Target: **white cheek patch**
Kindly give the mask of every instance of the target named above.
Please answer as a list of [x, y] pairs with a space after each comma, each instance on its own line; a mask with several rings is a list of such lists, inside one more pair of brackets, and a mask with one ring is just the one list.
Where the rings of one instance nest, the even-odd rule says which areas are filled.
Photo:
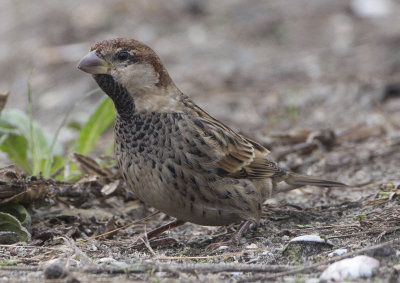
[[139, 111], [172, 112], [170, 111], [178, 112], [182, 112], [181, 106], [177, 101], [179, 98], [179, 93], [176, 91], [167, 90], [158, 86], [159, 80], [159, 74], [155, 72], [153, 66], [146, 64], [133, 64], [118, 70], [113, 70], [111, 74], [121, 85], [125, 86], [128, 91], [134, 98], [136, 109]]
[[157, 83], [159, 82], [159, 75], [155, 72], [153, 67], [148, 64], [133, 64], [119, 70], [114, 70], [111, 74], [114, 78], [128, 89], [133, 96], [136, 93], [145, 92], [152, 88], [155, 88]]

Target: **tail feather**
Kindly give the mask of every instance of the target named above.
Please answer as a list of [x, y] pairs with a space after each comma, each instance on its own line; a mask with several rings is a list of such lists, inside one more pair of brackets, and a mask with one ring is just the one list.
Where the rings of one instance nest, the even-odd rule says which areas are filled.
[[305, 175], [298, 174], [290, 172], [288, 172], [286, 178], [284, 179], [287, 184], [295, 186], [311, 185], [314, 186], [335, 187], [344, 187], [348, 185], [342, 184], [344, 183], [328, 180], [327, 180], [317, 177]]

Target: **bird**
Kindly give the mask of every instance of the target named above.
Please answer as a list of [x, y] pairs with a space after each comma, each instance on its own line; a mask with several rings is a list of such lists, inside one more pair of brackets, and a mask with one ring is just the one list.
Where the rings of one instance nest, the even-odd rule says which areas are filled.
[[209, 226], [226, 226], [232, 224], [242, 223], [231, 239], [231, 243], [237, 244], [241, 236], [249, 227], [250, 223], [259, 223], [264, 202], [278, 192], [306, 185], [326, 187], [343, 187], [343, 183], [291, 172], [279, 166], [269, 158], [270, 151], [260, 144], [233, 130], [207, 113], [178, 89], [157, 54], [145, 44], [134, 39], [124, 38], [114, 38], [95, 43], [90, 49], [89, 53], [79, 61], [77, 68], [92, 75], [99, 86], [112, 100], [116, 109], [114, 151], [121, 174], [136, 197], [144, 203], [176, 219], [172, 222], [153, 230], [146, 235], [149, 239], [157, 236], [169, 229], [188, 222]]

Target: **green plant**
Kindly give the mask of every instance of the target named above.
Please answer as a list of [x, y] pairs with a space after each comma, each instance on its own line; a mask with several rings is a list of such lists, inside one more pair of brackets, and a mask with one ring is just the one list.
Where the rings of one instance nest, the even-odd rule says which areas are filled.
[[[52, 146], [49, 138], [38, 124], [32, 121], [26, 114], [18, 110], [12, 109], [10, 110], [5, 110], [1, 113], [0, 124], [0, 150], [6, 153], [9, 159], [13, 161], [20, 167], [29, 174], [33, 175], [37, 175], [41, 172], [45, 177], [49, 177], [50, 174], [62, 166], [62, 148], [57, 142]], [[45, 168], [46, 161], [50, 165]]]
[[10, 203], [6, 204], [0, 204], [0, 231], [5, 232], [3, 236], [3, 241], [5, 238], [9, 242], [18, 242], [16, 241], [28, 242], [30, 241], [31, 235], [28, 230], [30, 228], [31, 220], [30, 214], [27, 211], [22, 205], [15, 203]]
[[95, 110], [91, 115], [88, 120], [83, 126], [80, 131], [79, 135], [73, 148], [73, 152], [76, 152], [80, 154], [86, 154], [93, 149], [100, 135], [114, 122], [115, 112], [112, 101], [106, 96], [99, 104]]
[[[69, 164], [68, 153], [76, 152], [82, 154], [86, 154], [92, 150], [101, 134], [113, 124], [115, 112], [111, 99], [104, 97], [80, 129], [76, 140], [72, 147], [64, 149], [57, 140], [61, 129], [65, 126], [66, 122], [74, 107], [66, 114], [61, 124], [52, 138], [45, 133], [42, 127], [33, 120], [32, 105], [32, 97], [30, 83], [28, 83], [28, 114], [19, 110], [13, 109], [1, 111], [0, 124], [0, 150], [4, 152], [10, 160], [14, 161], [19, 167], [31, 175], [41, 175], [46, 178], [51, 177], [67, 164]], [[98, 88], [83, 95], [83, 99], [99, 90]], [[77, 169], [72, 164], [72, 170]], [[107, 152], [112, 151], [108, 147]]]
[[[86, 154], [92, 150], [101, 134], [106, 130], [114, 123], [115, 111], [114, 107], [111, 100], [107, 97], [104, 97], [100, 102], [88, 119], [80, 128], [78, 136], [74, 144], [68, 152], [73, 153]], [[77, 168], [74, 164], [67, 161], [69, 168], [69, 172], [68, 176], [64, 176], [66, 179], [71, 180], [75, 179], [81, 175]], [[113, 151], [108, 148], [105, 150], [105, 154], [109, 154]]]
[[[101, 134], [113, 123], [115, 114], [111, 99], [104, 97], [85, 123], [79, 129], [78, 137], [72, 147], [63, 150], [61, 145], [57, 140], [61, 130], [66, 124], [66, 122], [74, 107], [66, 114], [61, 124], [52, 138], [45, 133], [42, 127], [33, 120], [32, 101], [32, 97], [30, 83], [28, 83], [28, 114], [18, 110], [12, 109], [3, 111], [3, 108], [6, 103], [8, 95], [0, 95], [0, 151], [2, 151], [22, 169], [31, 175], [41, 175], [46, 178], [57, 175], [60, 180], [64, 178], [59, 169], [63, 168], [67, 166], [77, 171], [67, 177], [70, 179], [80, 175], [75, 165], [71, 164], [67, 153], [76, 152], [82, 154], [86, 154], [92, 150]], [[30, 215], [23, 205], [15, 202], [3, 203], [0, 203], [0, 231], [3, 232], [3, 238], [10, 243], [19, 242], [29, 242], [31, 237], [29, 230], [31, 221]], [[98, 91], [98, 89], [86, 93], [82, 99]]]

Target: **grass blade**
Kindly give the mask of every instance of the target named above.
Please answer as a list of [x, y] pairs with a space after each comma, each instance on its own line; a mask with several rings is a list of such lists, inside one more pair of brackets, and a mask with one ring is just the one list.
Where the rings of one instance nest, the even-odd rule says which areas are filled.
[[28, 142], [23, 136], [14, 134], [7, 134], [1, 136], [0, 146], [0, 150], [6, 153], [8, 158], [13, 161], [26, 172], [31, 173], [31, 169], [28, 158], [27, 153]]
[[81, 130], [76, 144], [74, 148], [74, 151], [81, 154], [86, 154], [93, 149], [95, 145], [97, 140], [102, 133], [113, 124], [115, 115], [114, 107], [112, 101], [106, 96], [100, 103], [88, 120], [84, 125]]
[[[88, 92], [71, 107], [65, 115], [62, 121], [58, 127], [55, 133], [51, 142], [50, 148], [50, 152], [53, 152], [60, 132], [61, 130], [65, 125], [68, 119], [75, 107], [85, 99], [100, 90], [100, 88], [95, 89]], [[45, 176], [49, 176], [61, 167], [63, 166], [63, 161], [59, 167], [60, 159], [59, 161], [59, 156], [55, 156], [51, 155], [46, 160], [44, 165], [43, 174]]]

